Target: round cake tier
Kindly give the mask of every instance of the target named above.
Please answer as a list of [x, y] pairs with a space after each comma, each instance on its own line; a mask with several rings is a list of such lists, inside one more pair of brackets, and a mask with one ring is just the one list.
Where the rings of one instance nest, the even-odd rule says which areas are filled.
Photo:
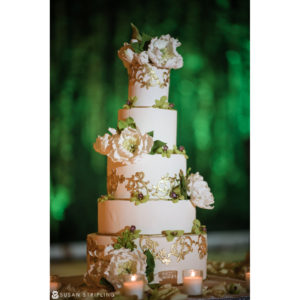
[[159, 100], [162, 96], [166, 96], [168, 99], [169, 91], [170, 69], [163, 69], [147, 64], [143, 65], [132, 65], [129, 69], [129, 81], [128, 94], [129, 98], [132, 97], [137, 97], [136, 106], [150, 107], [155, 104], [155, 100]]
[[153, 155], [145, 154], [135, 162], [124, 165], [120, 163], [113, 163], [108, 156], [107, 165], [107, 188], [108, 194], [112, 195], [115, 199], [130, 199], [135, 191], [136, 192], [143, 193], [143, 195], [149, 195], [150, 199], [170, 199], [170, 193], [173, 187], [177, 186], [179, 183], [179, 174], [181, 169], [185, 175], [186, 173], [186, 158], [180, 154], [175, 154], [168, 158], [158, 154]]
[[191, 232], [193, 221], [196, 217], [196, 210], [190, 200], [181, 200], [176, 203], [165, 200], [158, 200], [150, 201], [137, 205], [127, 200], [108, 200], [104, 202], [98, 202], [98, 232], [102, 234], [116, 234], [123, 230], [127, 226], [135, 225], [137, 229], [141, 230], [143, 234], [161, 234], [162, 231], [167, 230], [183, 230], [186, 232]]
[[132, 108], [130, 109], [123, 109], [119, 110], [118, 115], [118, 120], [124, 120], [129, 117], [133, 118], [137, 126], [141, 131], [143, 133], [154, 132], [153, 140], [160, 140], [167, 143], [168, 147], [172, 149], [175, 144], [176, 146], [177, 124], [177, 110], [172, 110], [153, 108]]
[[[164, 235], [142, 235], [137, 239], [135, 241], [138, 250], [143, 252], [148, 249], [149, 249], [155, 260], [154, 281], [150, 283], [158, 283], [162, 284], [167, 283], [178, 284], [182, 284], [182, 271], [186, 269], [198, 269], [203, 271], [203, 279], [206, 279], [207, 269], [207, 235], [184, 234], [183, 236], [175, 238], [169, 243]], [[96, 272], [101, 264], [101, 254], [105, 247], [116, 242], [118, 236], [106, 235], [102, 235], [95, 233], [87, 235], [87, 268], [88, 270], [87, 283], [94, 284], [98, 284], [101, 280], [96, 276], [102, 276], [101, 272]], [[105, 279], [109, 281], [109, 277]]]

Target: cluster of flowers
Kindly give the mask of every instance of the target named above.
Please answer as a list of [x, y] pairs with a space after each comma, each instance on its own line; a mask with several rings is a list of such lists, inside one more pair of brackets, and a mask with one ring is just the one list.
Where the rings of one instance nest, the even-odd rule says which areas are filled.
[[127, 43], [124, 43], [123, 47], [118, 51], [118, 55], [127, 69], [131, 64], [148, 65], [154, 65], [155, 67], [169, 69], [180, 69], [183, 65], [183, 59], [181, 55], [177, 52], [176, 48], [182, 44], [178, 40], [174, 38], [168, 34], [158, 37], [152, 38], [146, 50], [139, 52], [134, 51], [132, 44], [139, 42], [137, 39], [132, 39], [131, 44]]

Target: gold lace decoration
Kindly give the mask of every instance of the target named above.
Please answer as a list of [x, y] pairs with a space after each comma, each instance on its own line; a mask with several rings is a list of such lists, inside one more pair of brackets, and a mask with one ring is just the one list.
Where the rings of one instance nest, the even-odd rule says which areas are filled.
[[184, 259], [186, 255], [193, 252], [193, 244], [197, 248], [198, 246], [198, 253], [201, 260], [207, 253], [207, 248], [206, 237], [203, 235], [199, 235], [197, 241], [195, 241], [189, 236], [182, 236], [176, 239], [174, 243], [171, 245], [169, 253], [166, 248], [158, 249], [159, 244], [155, 241], [151, 240], [151, 238], [147, 236], [140, 236], [139, 244], [140, 248], [144, 251], [148, 249], [150, 250], [155, 259], [159, 259], [163, 264], [168, 265], [171, 261], [172, 256], [176, 257], [178, 263], [179, 262]]
[[131, 65], [128, 71], [129, 73], [130, 82], [139, 82], [142, 88], [145, 87], [149, 90], [149, 87], [159, 86], [161, 88], [166, 87], [168, 84], [170, 80], [170, 71], [168, 70], [164, 71], [163, 74], [163, 81], [161, 82], [158, 77], [153, 68], [146, 64], [142, 65], [134, 64], [135, 65]]
[[107, 177], [107, 188], [108, 194], [111, 194], [116, 191], [119, 183], [123, 183], [125, 181], [125, 177], [122, 175], [117, 175], [116, 173], [116, 169], [113, 169], [111, 174]]
[[207, 256], [207, 241], [205, 236], [203, 235], [199, 235], [198, 238], [198, 251], [200, 259], [202, 259], [206, 254]]
[[137, 172], [129, 178], [126, 178], [122, 175], [116, 175], [116, 169], [114, 169], [107, 179], [107, 187], [108, 193], [114, 195], [119, 185], [120, 184], [124, 183], [126, 190], [132, 194], [137, 191], [161, 199], [169, 199], [170, 192], [171, 192], [173, 187], [174, 187], [180, 183], [180, 179], [178, 175], [174, 175], [173, 177], [169, 176], [168, 174], [164, 176], [158, 181], [157, 185], [153, 185], [148, 181], [144, 179], [145, 175], [144, 172]]

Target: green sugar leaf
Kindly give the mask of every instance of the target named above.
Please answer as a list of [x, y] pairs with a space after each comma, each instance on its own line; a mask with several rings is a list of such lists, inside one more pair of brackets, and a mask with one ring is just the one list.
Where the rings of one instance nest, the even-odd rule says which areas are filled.
[[153, 137], [154, 133], [154, 131], [151, 131], [147, 133], [149, 136]]
[[142, 37], [139, 32], [138, 28], [132, 23], [130, 24], [132, 29], [132, 34], [131, 38], [134, 39], [139, 40], [137, 41], [142, 41]]
[[153, 281], [154, 277], [155, 261], [153, 256], [149, 249], [148, 249], [143, 253], [146, 255], [147, 259], [146, 261], [147, 265], [146, 270], [146, 274], [148, 281], [149, 282]]
[[159, 140], [155, 140], [153, 145], [149, 154], [153, 154], [157, 153], [157, 150], [167, 144], [168, 143], [163, 142]]

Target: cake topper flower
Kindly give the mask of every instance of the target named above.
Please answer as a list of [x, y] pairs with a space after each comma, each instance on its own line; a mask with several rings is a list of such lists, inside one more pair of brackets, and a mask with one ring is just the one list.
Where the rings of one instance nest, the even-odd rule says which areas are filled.
[[149, 153], [153, 145], [153, 138], [146, 133], [142, 134], [138, 128], [136, 128], [135, 124], [132, 118], [127, 118], [129, 119], [119, 121], [117, 130], [113, 128], [109, 128], [109, 132], [113, 135], [106, 134], [103, 136], [98, 136], [94, 145], [95, 151], [108, 156], [113, 162], [128, 163], [128, 162], [132, 163], [139, 157], [143, 154]]
[[147, 53], [152, 63], [157, 67], [161, 68], [174, 69], [180, 69], [183, 65], [183, 60], [181, 55], [177, 52], [176, 48], [182, 44], [178, 40], [173, 38], [169, 34], [161, 36], [160, 38], [153, 38], [149, 44]]
[[204, 181], [202, 176], [201, 176], [198, 172], [194, 174], [190, 174], [187, 180], [187, 192], [190, 197], [191, 202], [196, 206], [197, 206], [204, 209], [213, 209], [212, 205], [214, 204], [214, 198], [206, 181]]
[[123, 62], [125, 68], [129, 69], [130, 65], [136, 64], [141, 65], [148, 65], [150, 68], [154, 66], [154, 67], [167, 69], [180, 69], [183, 65], [183, 60], [181, 55], [177, 52], [176, 48], [182, 44], [178, 40], [172, 37], [168, 34], [160, 37], [152, 37], [149, 35], [144, 33], [140, 34], [138, 28], [133, 24], [131, 24], [132, 30], [132, 34], [131, 43], [124, 43], [123, 47], [118, 51], [118, 56]]

